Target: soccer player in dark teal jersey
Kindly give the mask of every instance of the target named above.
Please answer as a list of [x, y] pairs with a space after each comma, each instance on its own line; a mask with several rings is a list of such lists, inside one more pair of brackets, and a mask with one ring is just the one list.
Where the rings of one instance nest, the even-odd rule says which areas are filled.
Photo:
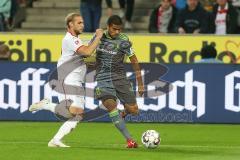
[[96, 75], [97, 85], [95, 94], [97, 99], [101, 100], [103, 105], [108, 109], [109, 115], [115, 125], [126, 139], [128, 148], [137, 148], [137, 144], [132, 138], [129, 133], [127, 129], [123, 118], [120, 114], [117, 108], [117, 104], [116, 100], [119, 99], [124, 106], [125, 110], [123, 113], [124, 116], [129, 113], [134, 115], [138, 115], [138, 106], [136, 102], [136, 97], [133, 90], [129, 80], [126, 78], [126, 74], [123, 63], [125, 55], [128, 56], [135, 72], [138, 86], [138, 91], [140, 96], [142, 96], [144, 91], [144, 85], [142, 80], [141, 71], [136, 55], [135, 55], [128, 37], [125, 34], [121, 33], [122, 29], [123, 23], [120, 17], [116, 15], [112, 15], [108, 20], [107, 24], [107, 28], [96, 51]]

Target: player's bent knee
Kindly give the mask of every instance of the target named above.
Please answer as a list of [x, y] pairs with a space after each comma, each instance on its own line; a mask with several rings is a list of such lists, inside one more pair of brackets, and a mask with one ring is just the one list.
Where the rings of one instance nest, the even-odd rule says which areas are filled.
[[139, 110], [137, 104], [133, 104], [135, 105], [127, 105], [127, 108], [126, 108], [129, 113], [133, 115], [138, 115], [139, 114]]
[[103, 103], [103, 104], [108, 110], [110, 112], [115, 109], [116, 109], [117, 105], [116, 101], [113, 99], [107, 99], [101, 102]]
[[134, 108], [130, 109], [130, 113], [133, 115], [138, 115], [139, 113], [138, 107], [132, 107]]
[[83, 115], [84, 111], [83, 109], [78, 107], [72, 106], [69, 108], [69, 112], [74, 115]]

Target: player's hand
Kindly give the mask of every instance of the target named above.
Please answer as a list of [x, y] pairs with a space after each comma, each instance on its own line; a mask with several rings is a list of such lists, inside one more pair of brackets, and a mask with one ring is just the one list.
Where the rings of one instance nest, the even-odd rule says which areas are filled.
[[143, 85], [138, 85], [138, 92], [141, 97], [143, 96], [144, 92], [144, 85], [142, 84]]
[[101, 39], [103, 35], [103, 29], [97, 29], [95, 35], [97, 36], [95, 37]]

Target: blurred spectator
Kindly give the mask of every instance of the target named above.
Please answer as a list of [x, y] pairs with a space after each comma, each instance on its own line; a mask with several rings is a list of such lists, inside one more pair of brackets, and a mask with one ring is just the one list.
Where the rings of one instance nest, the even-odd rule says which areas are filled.
[[19, 0], [17, 1], [21, 1], [21, 3], [28, 7], [33, 7], [33, 5], [34, 1], [38, 1], [36, 0]]
[[232, 5], [235, 7], [240, 7], [240, 0], [230, 0], [232, 1]]
[[200, 53], [202, 58], [201, 60], [196, 62], [197, 63], [223, 63], [223, 62], [217, 59], [216, 60], [217, 54], [217, 52], [214, 46], [211, 45], [207, 45], [203, 47], [202, 48]]
[[200, 0], [201, 3], [205, 9], [205, 10], [210, 11], [212, 11], [213, 6], [216, 2], [216, 0]]
[[132, 29], [132, 26], [131, 21], [133, 13], [134, 7], [134, 2], [136, 1], [132, 0], [119, 0], [119, 3], [121, 11], [120, 17], [123, 18], [125, 16], [126, 21], [125, 22], [124, 28], [127, 29]]
[[12, 29], [14, 26], [15, 20], [15, 16], [19, 8], [19, 1], [17, 0], [11, 0], [11, 5], [10, 16], [8, 21], [9, 23], [9, 29]]
[[8, 24], [8, 20], [10, 16], [11, 10], [11, 0], [0, 0], [0, 31], [6, 31], [7, 29]]
[[0, 60], [9, 60], [10, 58], [10, 54], [11, 56], [10, 51], [10, 50], [8, 46], [4, 44], [0, 44]]
[[27, 7], [25, 6], [29, 7], [33, 7], [33, 2], [38, 0], [16, 0], [19, 5], [23, 7]]
[[206, 18], [208, 28], [207, 33], [211, 34], [215, 33], [215, 22], [214, 17], [212, 13], [213, 12], [207, 11], [207, 20]]
[[[84, 29], [85, 32], [95, 32], [96, 29], [99, 28], [101, 15], [102, 15], [102, 0], [81, 0], [80, 6], [80, 10], [82, 17], [83, 17], [85, 26]], [[106, 0], [107, 5], [109, 9], [112, 8], [112, 1], [110, 0]]]
[[237, 32], [237, 26], [238, 28], [237, 19], [238, 15], [236, 9], [232, 6], [231, 2], [230, 4], [227, 0], [217, 0], [217, 4], [213, 7], [213, 14], [215, 25], [214, 29], [214, 33], [219, 35], [230, 34], [236, 34]]
[[180, 11], [178, 15], [176, 24], [177, 32], [181, 34], [188, 33], [195, 33], [193, 34], [202, 33], [207, 33], [208, 31], [208, 23], [206, 19], [207, 19], [207, 13], [204, 9], [199, 2], [199, 0], [187, 0], [187, 5], [184, 9]]
[[175, 22], [176, 18], [177, 10], [171, 3], [172, 0], [162, 0], [161, 4], [156, 7], [152, 12], [150, 17], [149, 28], [148, 28], [150, 33], [172, 33], [174, 32]]
[[176, 0], [175, 5], [178, 10], [184, 9], [186, 6], [186, 0]]
[[239, 34], [240, 32], [240, 0], [232, 0], [232, 5], [235, 7], [238, 14], [237, 22], [238, 26], [238, 30], [237, 28]]
[[5, 30], [5, 23], [3, 15], [0, 13], [0, 32]]

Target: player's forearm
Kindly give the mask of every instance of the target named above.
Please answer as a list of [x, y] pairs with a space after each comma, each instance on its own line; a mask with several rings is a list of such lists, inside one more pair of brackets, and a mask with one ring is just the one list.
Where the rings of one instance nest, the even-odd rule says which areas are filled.
[[100, 38], [96, 37], [93, 42], [89, 45], [88, 46], [84, 46], [80, 47], [78, 51], [77, 50], [78, 54], [80, 54], [85, 56], [89, 56], [94, 53], [95, 49], [96, 49], [100, 42]]
[[143, 83], [142, 78], [140, 65], [138, 63], [137, 61], [137, 63], [133, 63], [132, 65], [135, 72], [136, 78], [138, 85], [143, 85]]
[[100, 37], [96, 37], [94, 41], [88, 46], [88, 53], [89, 57], [93, 52], [94, 54], [94, 52], [98, 46], [100, 42], [101, 37], [100, 39]]
[[136, 78], [138, 85], [143, 85], [143, 83], [142, 78], [140, 64], [139, 66], [138, 60], [136, 56], [137, 55], [134, 55], [130, 57], [130, 59], [133, 69], [135, 72]]
[[138, 85], [143, 85], [142, 77], [141, 72], [138, 74], [136, 72], [136, 77]]

